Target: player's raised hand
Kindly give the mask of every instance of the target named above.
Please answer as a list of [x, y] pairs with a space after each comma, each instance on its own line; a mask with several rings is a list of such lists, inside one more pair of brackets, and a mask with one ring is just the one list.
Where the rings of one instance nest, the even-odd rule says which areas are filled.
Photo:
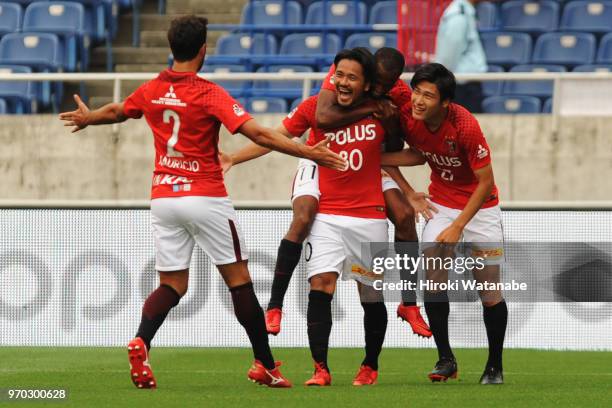
[[73, 111], [69, 112], [60, 113], [59, 119], [65, 121], [64, 126], [73, 126], [72, 133], [76, 132], [87, 127], [87, 118], [89, 114], [90, 110], [77, 94], [74, 94], [74, 98], [77, 105], [77, 109]]
[[413, 208], [415, 213], [415, 217], [418, 223], [419, 216], [421, 216], [427, 221], [433, 217], [433, 213], [437, 213], [438, 211], [429, 200], [431, 196], [425, 193], [417, 192], [407, 195], [408, 202]]
[[329, 145], [331, 141], [331, 137], [328, 137], [311, 147], [305, 147], [310, 150], [308, 158], [325, 167], [343, 171], [348, 167], [347, 161], [329, 149]]
[[218, 154], [218, 158], [223, 171], [223, 173], [227, 173], [230, 169], [232, 167], [233, 163], [231, 156], [219, 150]]

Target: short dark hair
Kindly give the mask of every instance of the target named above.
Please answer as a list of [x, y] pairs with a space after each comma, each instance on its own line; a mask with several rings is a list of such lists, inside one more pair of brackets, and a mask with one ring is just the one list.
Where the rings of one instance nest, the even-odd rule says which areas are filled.
[[449, 99], [453, 100], [455, 96], [456, 82], [454, 74], [444, 66], [438, 63], [428, 63], [417, 68], [411, 80], [410, 84], [413, 89], [421, 82], [424, 81], [430, 82], [435, 84], [440, 94], [442, 101]]
[[375, 62], [373, 54], [365, 47], [358, 47], [351, 49], [346, 49], [342, 50], [336, 55], [334, 60], [334, 64], [336, 68], [341, 60], [346, 59], [353, 60], [359, 63], [362, 67], [363, 72], [366, 82], [371, 83], [373, 82], [375, 74]]
[[173, 19], [167, 34], [168, 41], [175, 61], [183, 62], [191, 60], [196, 57], [199, 51], [206, 42], [208, 19], [193, 15], [189, 15]]
[[405, 59], [402, 53], [398, 50], [394, 48], [390, 47], [382, 47], [376, 51], [374, 55], [375, 57], [376, 63], [382, 66], [385, 72], [387, 72], [395, 76], [399, 76], [403, 72], [405, 65]]

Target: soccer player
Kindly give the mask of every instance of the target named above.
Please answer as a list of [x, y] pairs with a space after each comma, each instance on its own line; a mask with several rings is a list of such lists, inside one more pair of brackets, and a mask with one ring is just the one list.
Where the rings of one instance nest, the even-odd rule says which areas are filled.
[[260, 145], [292, 155], [314, 159], [322, 165], [343, 168], [345, 162], [321, 143], [310, 147], [296, 144], [274, 131], [261, 126], [233, 99], [219, 86], [198, 77], [206, 52], [207, 19], [192, 16], [173, 19], [167, 35], [174, 58], [173, 67], [162, 72], [153, 80], [142, 85], [122, 103], [111, 103], [91, 112], [76, 94], [78, 109], [60, 115], [66, 126], [73, 126], [73, 133], [90, 125], [115, 123], [144, 116], [154, 135], [156, 155], [152, 191], [151, 213], [156, 252], [156, 266], [161, 285], [146, 298], [142, 313], [142, 319], [135, 338], [127, 345], [133, 383], [140, 388], [155, 388], [157, 384], [150, 366], [148, 354], [153, 338], [171, 309], [177, 305], [187, 290], [190, 260], [196, 241], [217, 267], [230, 291], [237, 319], [246, 331], [253, 348], [255, 361], [248, 372], [248, 379], [272, 387], [290, 387], [291, 383], [281, 374], [272, 356], [265, 327], [264, 315], [254, 291], [247, 265], [247, 255], [242, 234], [224, 184], [222, 170], [217, 157], [219, 130], [222, 123], [231, 133], [241, 133]]
[[[395, 111], [389, 100], [382, 97], [388, 93], [394, 105], [401, 106], [410, 102], [410, 88], [399, 78], [404, 66], [404, 58], [400, 52], [393, 48], [381, 48], [376, 53], [376, 79], [373, 83], [371, 94], [376, 98], [363, 98], [362, 102], [356, 106], [344, 107], [338, 104], [336, 90], [333, 81], [336, 66], [332, 66], [319, 95], [316, 112], [317, 128], [328, 129], [351, 124], [373, 114], [384, 120]], [[275, 335], [280, 333], [283, 301], [292, 275], [301, 257], [303, 242], [308, 235], [316, 214], [320, 196], [317, 165], [311, 161], [303, 159], [299, 161], [292, 192], [293, 219], [289, 230], [280, 244], [275, 268], [270, 301], [266, 312], [266, 325], [269, 333]], [[429, 204], [420, 193], [413, 193], [409, 198], [410, 205], [393, 179], [403, 180], [401, 173], [395, 168], [385, 169], [394, 176], [392, 180], [386, 173], [383, 177], [383, 190], [389, 218], [395, 225], [395, 242], [417, 242], [414, 215], [411, 205], [427, 218], [431, 214]], [[414, 291], [402, 291], [402, 303], [398, 306], [397, 315], [410, 324], [414, 334], [430, 338], [431, 333], [416, 304], [416, 295]], [[226, 169], [236, 164], [261, 156], [270, 151], [251, 144], [233, 155], [226, 161]], [[401, 150], [404, 142], [400, 140], [400, 144], [386, 142], [387, 150]], [[405, 270], [400, 270], [402, 279], [414, 280], [416, 276]], [[284, 126], [276, 129], [284, 133]], [[398, 252], [403, 246], [397, 245]], [[418, 253], [412, 253], [411, 256], [418, 256]], [[413, 244], [414, 250], [418, 250], [417, 246]]]
[[[474, 116], [464, 108], [452, 102], [456, 85], [454, 74], [440, 64], [431, 63], [417, 69], [411, 81], [412, 90], [412, 107], [406, 106], [401, 110], [401, 118], [409, 148], [400, 152], [383, 154], [382, 164], [391, 166], [414, 165], [428, 163], [432, 171], [429, 192], [437, 211], [424, 227], [422, 241], [426, 243], [454, 244], [462, 240], [471, 244], [471, 256], [478, 256], [487, 253], [486, 265], [481, 271], [473, 270], [476, 281], [500, 282], [500, 265], [503, 261], [503, 235], [497, 189], [495, 185], [491, 161], [490, 149]], [[508, 314], [507, 307], [500, 290], [480, 292], [489, 347], [489, 355], [480, 384], [503, 384], [502, 354]], [[449, 301], [447, 291], [425, 291], [425, 308], [438, 351], [439, 359], [429, 377], [433, 381], [444, 381], [457, 376], [457, 364], [449, 343], [448, 330]], [[423, 244], [426, 258], [448, 253], [444, 245]], [[448, 272], [431, 270], [427, 275], [438, 281], [446, 281]]]

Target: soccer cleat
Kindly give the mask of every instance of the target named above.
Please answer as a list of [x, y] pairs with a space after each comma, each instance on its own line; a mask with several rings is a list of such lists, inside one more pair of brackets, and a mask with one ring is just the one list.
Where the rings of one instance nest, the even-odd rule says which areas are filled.
[[432, 336], [432, 332], [427, 324], [424, 320], [420, 312], [420, 308], [417, 306], [404, 306], [401, 302], [398, 306], [397, 313], [397, 317], [405, 321], [411, 326], [413, 333], [418, 335], [424, 337], [428, 338]]
[[377, 383], [378, 372], [370, 367], [366, 365], [362, 365], [354, 379], [353, 384], [354, 386], [373, 385]]
[[305, 383], [306, 386], [331, 386], [331, 376], [327, 368], [324, 367], [323, 364], [315, 362], [315, 370], [313, 376], [308, 380]]
[[137, 388], [146, 389], [153, 389], [157, 387], [157, 385], [148, 357], [148, 351], [144, 341], [139, 337], [136, 338], [130, 341], [128, 345], [128, 356], [129, 360], [131, 377], [132, 381]]
[[249, 380], [255, 383], [273, 388], [288, 388], [293, 385], [280, 373], [279, 367], [282, 363], [278, 362], [275, 363], [276, 367], [272, 370], [267, 370], [259, 360], [255, 360], [252, 366], [248, 371], [247, 376]]
[[279, 308], [273, 308], [266, 311], [265, 316], [266, 327], [268, 334], [277, 335], [279, 334], [281, 328], [282, 310]]
[[490, 384], [494, 384], [496, 385], [504, 383], [503, 374], [503, 370], [493, 367], [486, 367], [485, 370], [480, 379], [480, 384], [485, 385]]
[[433, 382], [439, 382], [441, 381], [446, 382], [449, 378], [456, 379], [458, 375], [458, 369], [456, 361], [454, 358], [452, 359], [443, 358], [437, 362], [432, 372], [428, 374], [429, 379]]

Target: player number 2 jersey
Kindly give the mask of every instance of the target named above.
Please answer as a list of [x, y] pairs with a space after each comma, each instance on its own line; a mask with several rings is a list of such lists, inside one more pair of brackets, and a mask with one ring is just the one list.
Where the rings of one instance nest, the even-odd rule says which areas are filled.
[[176, 72], [169, 69], [160, 73], [158, 77], [144, 84], [128, 97], [124, 103], [124, 115], [133, 118], [140, 118], [143, 114], [154, 135], [155, 153], [155, 166], [152, 187], [152, 198], [180, 196], [197, 196], [226, 197], [227, 193], [224, 183], [222, 170], [218, 158], [219, 129], [222, 123], [232, 134], [252, 117], [220, 86], [200, 78], [194, 72]]

